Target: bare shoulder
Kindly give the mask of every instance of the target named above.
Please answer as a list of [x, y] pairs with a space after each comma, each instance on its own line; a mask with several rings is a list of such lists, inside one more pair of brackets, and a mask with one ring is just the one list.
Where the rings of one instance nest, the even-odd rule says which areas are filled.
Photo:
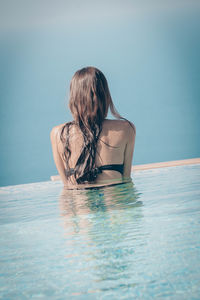
[[51, 133], [50, 131], [50, 136], [51, 140], [56, 140], [60, 135], [63, 128], [65, 124], [61, 124], [59, 125], [58, 125], [52, 128]]
[[135, 123], [133, 123], [129, 121], [125, 121], [125, 125], [128, 132], [133, 135], [136, 135], [136, 128], [134, 124]]
[[135, 135], [136, 133], [136, 129], [135, 125], [131, 122], [127, 120], [119, 119], [121, 120], [114, 120], [106, 119], [105, 121], [105, 125], [110, 127], [111, 128], [116, 129], [120, 129], [127, 132], [127, 133]]

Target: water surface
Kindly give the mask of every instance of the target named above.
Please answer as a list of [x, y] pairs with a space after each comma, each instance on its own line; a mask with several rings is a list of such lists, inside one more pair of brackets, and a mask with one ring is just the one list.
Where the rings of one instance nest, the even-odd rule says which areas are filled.
[[62, 192], [62, 182], [45, 182], [7, 187], [1, 188], [0, 217], [1, 221], [0, 226], [1, 233], [0, 238], [1, 249], [0, 258], [1, 262], [0, 297], [4, 299], [154, 299], [199, 299], [200, 293], [200, 165], [193, 165], [141, 171], [137, 171], [132, 175], [133, 183], [118, 185], [99, 189]]

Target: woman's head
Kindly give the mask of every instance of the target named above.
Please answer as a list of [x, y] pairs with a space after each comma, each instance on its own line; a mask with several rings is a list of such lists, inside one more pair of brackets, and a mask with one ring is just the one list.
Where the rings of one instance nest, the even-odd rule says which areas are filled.
[[70, 91], [69, 106], [75, 121], [79, 125], [81, 124], [87, 127], [88, 123], [90, 125], [95, 123], [100, 125], [106, 117], [108, 112], [109, 106], [112, 110], [113, 105], [107, 82], [107, 81], [104, 75], [101, 71], [94, 67], [86, 67], [77, 71], [74, 75], [71, 81], [70, 87]]

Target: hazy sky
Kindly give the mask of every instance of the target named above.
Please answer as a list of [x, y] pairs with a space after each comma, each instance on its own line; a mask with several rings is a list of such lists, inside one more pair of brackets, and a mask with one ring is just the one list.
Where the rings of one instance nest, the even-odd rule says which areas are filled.
[[13, 0], [0, 0], [0, 28], [1, 32], [31, 29], [29, 27], [38, 28], [49, 26], [58, 26], [63, 25], [74, 26], [81, 25], [82, 22], [91, 24], [91, 21], [98, 22], [102, 22], [109, 19], [113, 21], [115, 19], [122, 20], [130, 17], [134, 18], [151, 15], [157, 15], [170, 12], [179, 13], [190, 10], [195, 10], [200, 8], [200, 1], [171, 0], [165, 1], [160, 1], [152, 0], [146, 1], [120, 0], [113, 0], [105, 1], [107, 0], [96, 1], [88, 0], [84, 1], [78, 0], [65, 0], [50, 1], [44, 0], [21, 0], [17, 1]]

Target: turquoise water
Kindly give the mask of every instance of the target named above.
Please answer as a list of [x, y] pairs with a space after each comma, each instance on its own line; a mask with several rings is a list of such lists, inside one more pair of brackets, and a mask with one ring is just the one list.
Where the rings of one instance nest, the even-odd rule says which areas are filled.
[[60, 182], [45, 182], [0, 188], [1, 196], [0, 208], [1, 228], [0, 242], [1, 248], [0, 258], [1, 262], [0, 295], [2, 299], [161, 299], [200, 299], [200, 165], [192, 165], [134, 172], [132, 183], [92, 190], [70, 191], [66, 194], [62, 192], [62, 186]]

